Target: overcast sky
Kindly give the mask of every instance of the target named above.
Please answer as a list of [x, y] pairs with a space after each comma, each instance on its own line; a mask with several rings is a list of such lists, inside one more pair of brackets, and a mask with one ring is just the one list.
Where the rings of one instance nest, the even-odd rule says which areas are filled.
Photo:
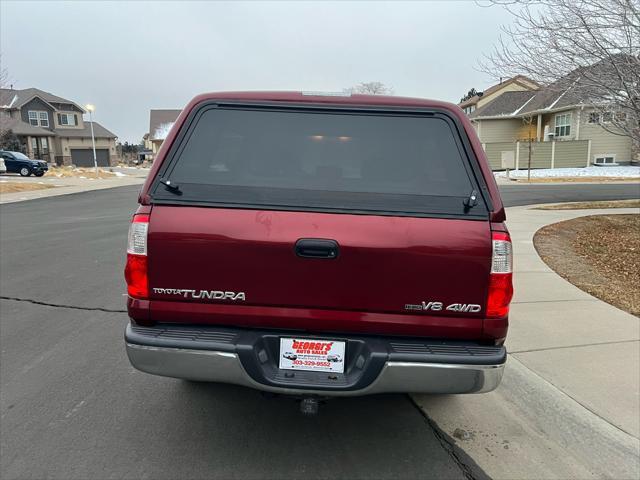
[[306, 90], [337, 91], [364, 81], [380, 81], [393, 87], [397, 95], [425, 97], [456, 102], [472, 87], [482, 89], [493, 82], [474, 68], [483, 52], [488, 52], [498, 36], [499, 26], [510, 22], [508, 14], [498, 7], [484, 8], [472, 2], [257, 2], [73, 2], [34, 2], [1, 0], [0, 5], [0, 47], [2, 67], [7, 69], [15, 89], [35, 87], [83, 104], [96, 104], [95, 119], [120, 137], [121, 141], [138, 142], [149, 129], [149, 108], [181, 108], [196, 94], [208, 91], [237, 90]]

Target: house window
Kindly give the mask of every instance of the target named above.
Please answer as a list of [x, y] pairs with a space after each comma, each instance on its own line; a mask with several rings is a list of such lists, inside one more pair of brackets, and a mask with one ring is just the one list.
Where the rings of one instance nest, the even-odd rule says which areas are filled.
[[59, 113], [58, 116], [58, 123], [61, 125], [69, 126], [76, 125], [78, 124], [77, 117], [75, 114], [67, 113]]
[[627, 120], [627, 116], [626, 112], [616, 112], [614, 117], [617, 123], [625, 123]]
[[598, 124], [603, 123], [605, 124], [610, 123], [613, 121], [620, 123], [626, 122], [626, 112], [605, 112], [601, 114], [594, 112], [589, 114], [589, 118], [588, 123]]
[[49, 127], [48, 113], [46, 112], [39, 112], [40, 126], [45, 127]]
[[555, 137], [565, 137], [570, 135], [571, 121], [571, 114], [560, 114], [555, 116]]
[[37, 152], [38, 148], [37, 139], [36, 137], [32, 137], [31, 140], [31, 144], [32, 150], [33, 152]]
[[46, 137], [43, 137], [41, 140], [41, 144], [43, 152], [44, 153], [48, 153], [48, 141]]
[[606, 154], [604, 155], [598, 155], [594, 157], [594, 164], [599, 165], [616, 165], [615, 159], [615, 155], [613, 154]]
[[48, 114], [46, 111], [28, 111], [28, 116], [29, 122], [32, 126], [36, 126], [49, 127], [49, 123]]

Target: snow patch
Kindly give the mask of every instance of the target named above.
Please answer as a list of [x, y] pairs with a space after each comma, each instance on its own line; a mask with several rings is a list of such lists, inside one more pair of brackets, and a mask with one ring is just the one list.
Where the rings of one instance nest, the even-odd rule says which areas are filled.
[[116, 172], [112, 172], [114, 173], [116, 177], [127, 177], [128, 175], [118, 171], [114, 171]]
[[[591, 167], [577, 168], [537, 169], [531, 169], [531, 178], [551, 178], [574, 177], [622, 177], [629, 178], [640, 177], [640, 166], [589, 166]], [[521, 169], [519, 170], [511, 170], [509, 174], [511, 178], [527, 178], [527, 169]], [[506, 171], [494, 172], [495, 177], [506, 177]]]

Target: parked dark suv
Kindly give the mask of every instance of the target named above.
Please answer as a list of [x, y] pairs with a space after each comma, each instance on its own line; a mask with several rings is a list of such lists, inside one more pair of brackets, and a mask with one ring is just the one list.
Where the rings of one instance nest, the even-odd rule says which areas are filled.
[[32, 174], [38, 177], [44, 176], [48, 169], [48, 163], [42, 160], [37, 160], [30, 159], [21, 152], [7, 151], [0, 150], [0, 157], [4, 159], [7, 173], [18, 173], [22, 176], [28, 176]]
[[144, 372], [171, 377], [237, 384], [262, 390], [305, 397], [305, 402], [320, 396], [405, 392], [452, 394], [489, 392], [499, 385], [506, 360], [505, 341], [512, 290], [512, 254], [503, 205], [481, 144], [469, 120], [456, 105], [428, 100], [382, 96], [257, 92], [249, 93], [213, 93], [196, 97], [182, 112], [162, 146], [139, 196], [139, 206], [130, 226], [126, 272], [130, 321], [124, 336], [131, 365]]

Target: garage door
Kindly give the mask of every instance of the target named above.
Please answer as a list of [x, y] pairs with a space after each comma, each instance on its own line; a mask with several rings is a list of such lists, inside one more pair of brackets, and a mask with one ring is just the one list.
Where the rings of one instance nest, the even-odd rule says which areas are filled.
[[[93, 149], [71, 149], [71, 157], [73, 165], [80, 167], [94, 167], [93, 154]], [[96, 158], [98, 166], [110, 166], [109, 161], [109, 149], [96, 149]]]

